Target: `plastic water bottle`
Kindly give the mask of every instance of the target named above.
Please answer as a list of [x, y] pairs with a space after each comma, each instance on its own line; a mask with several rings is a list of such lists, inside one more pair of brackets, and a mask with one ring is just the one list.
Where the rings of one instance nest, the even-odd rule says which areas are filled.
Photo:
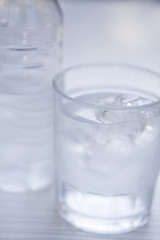
[[57, 0], [0, 0], [0, 189], [16, 192], [20, 192], [40, 189], [50, 184], [53, 179], [53, 155], [52, 102], [52, 79], [55, 73], [59, 70], [61, 63], [62, 18], [62, 14], [59, 6]]

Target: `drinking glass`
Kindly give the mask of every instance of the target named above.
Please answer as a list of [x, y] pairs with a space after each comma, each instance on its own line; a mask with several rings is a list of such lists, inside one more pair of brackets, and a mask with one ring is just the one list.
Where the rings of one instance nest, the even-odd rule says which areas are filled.
[[111, 234], [122, 233], [131, 231], [147, 223], [149, 219], [151, 205], [155, 186], [160, 166], [160, 74], [137, 66], [114, 63], [94, 63], [70, 68], [57, 75], [53, 82], [54, 92], [55, 120], [54, 124], [55, 130], [56, 178], [57, 196], [58, 208], [61, 216], [78, 228], [91, 232]]

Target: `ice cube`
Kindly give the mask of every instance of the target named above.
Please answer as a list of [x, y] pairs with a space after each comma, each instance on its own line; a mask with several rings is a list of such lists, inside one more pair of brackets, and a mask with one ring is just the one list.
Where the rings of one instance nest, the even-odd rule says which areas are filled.
[[[111, 132], [117, 132], [117, 134], [128, 135], [137, 135], [137, 133], [142, 132], [144, 128], [144, 122], [142, 119], [142, 114], [138, 111], [137, 111], [130, 109], [124, 109], [123, 107], [129, 107], [142, 105], [151, 103], [153, 101], [152, 100], [142, 97], [137, 96], [132, 94], [127, 94], [109, 93], [111, 94], [107, 94], [104, 98], [98, 100], [98, 104], [102, 106], [104, 106], [104, 108], [99, 108], [97, 111], [95, 115], [97, 119], [97, 123], [99, 121], [103, 124], [108, 124], [112, 125], [117, 124], [122, 124], [117, 127], [111, 126], [110, 128]], [[113, 107], [122, 106], [122, 109], [121, 108], [117, 109], [111, 109], [111, 105]]]
[[110, 106], [108, 105], [117, 106], [128, 106], [126, 107], [139, 106], [149, 104], [150, 104], [154, 101], [152, 100], [144, 97], [131, 94], [121, 93], [123, 94], [113, 93], [109, 93], [111, 94], [106, 94], [106, 97], [98, 100], [98, 104], [102, 106]]
[[91, 121], [97, 123], [95, 122], [99, 122], [99, 120], [100, 119], [96, 118], [94, 109], [84, 108], [80, 108], [76, 111], [76, 115], [79, 116], [77, 117], [84, 121]]
[[156, 127], [150, 126], [151, 125], [146, 125], [143, 132], [138, 136], [137, 137], [136, 139], [135, 137], [135, 143], [136, 145], [145, 147], [156, 139], [156, 137], [159, 133], [159, 132]]
[[122, 123], [135, 121], [139, 120], [139, 114], [135, 112], [129, 111], [112, 110], [108, 109], [109, 110], [99, 109], [96, 114], [96, 116], [97, 120], [101, 122], [102, 123], [107, 124]]
[[128, 164], [128, 155], [131, 154], [131, 153], [133, 149], [133, 145], [130, 140], [126, 138], [123, 139], [116, 139], [105, 142], [93, 141], [89, 144], [87, 150], [89, 160], [90, 159], [87, 166], [90, 170], [110, 175], [114, 174], [121, 169], [127, 164]]
[[135, 97], [131, 99], [125, 99], [123, 100], [124, 104], [128, 105], [126, 106], [132, 106], [130, 107], [134, 106], [138, 106], [150, 104], [154, 101], [151, 100], [143, 97]]
[[105, 98], [99, 99], [98, 99], [97, 103], [102, 106], [109, 105], [117, 105], [118, 104], [121, 97], [121, 94], [113, 93], [107, 93]]
[[[155, 109], [150, 110], [152, 109], [148, 109], [146, 110], [142, 110], [140, 113], [142, 118], [146, 119], [151, 118], [157, 115], [157, 112], [156, 114]], [[156, 110], [157, 110], [157, 109], [156, 108]]]
[[142, 133], [145, 126], [145, 124], [143, 121], [139, 122], [140, 121], [136, 121], [132, 122], [124, 123], [120, 124], [104, 125], [99, 126], [99, 133], [96, 133], [97, 137], [98, 140], [102, 142], [106, 142], [111, 141], [115, 139], [121, 139], [128, 138], [130, 142], [134, 141], [134, 139]]

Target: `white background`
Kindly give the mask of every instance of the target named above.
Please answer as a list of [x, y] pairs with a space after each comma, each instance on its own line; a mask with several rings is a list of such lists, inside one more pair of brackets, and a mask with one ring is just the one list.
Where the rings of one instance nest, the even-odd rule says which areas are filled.
[[[64, 35], [63, 58], [63, 66], [64, 68], [72, 65], [86, 62], [111, 61], [126, 62], [148, 67], [153, 69], [159, 72], [160, 64], [160, 3], [157, 1], [119, 1], [109, 0], [111, 1], [103, 0], [60, 0], [60, 3], [63, 10], [64, 18]], [[139, 9], [133, 10], [136, 7], [125, 3], [127, 2], [136, 3]]]

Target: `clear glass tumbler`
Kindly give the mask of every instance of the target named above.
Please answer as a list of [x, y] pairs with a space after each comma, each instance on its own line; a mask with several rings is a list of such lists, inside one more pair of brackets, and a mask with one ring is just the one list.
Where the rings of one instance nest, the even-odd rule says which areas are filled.
[[111, 234], [127, 232], [131, 231], [147, 223], [149, 219], [150, 211], [154, 189], [158, 174], [160, 165], [160, 74], [135, 66], [101, 63], [103, 64], [91, 64], [82, 66], [78, 66], [65, 70], [56, 77], [53, 83], [54, 88], [55, 126], [56, 164], [57, 194], [58, 208], [62, 217], [77, 227], [84, 230], [91, 232]]

